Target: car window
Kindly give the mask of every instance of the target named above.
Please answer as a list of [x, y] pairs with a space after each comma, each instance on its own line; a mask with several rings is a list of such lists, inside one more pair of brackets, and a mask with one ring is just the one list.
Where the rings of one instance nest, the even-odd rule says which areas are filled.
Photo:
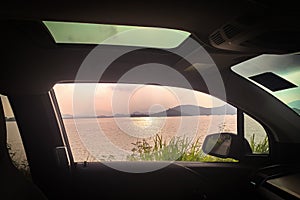
[[248, 115], [244, 113], [244, 133], [245, 137], [249, 143], [252, 150], [253, 154], [268, 154], [269, 152], [269, 139], [267, 134], [263, 126], [258, 122], [254, 119]]
[[244, 62], [238, 64], [232, 67], [233, 71], [238, 74], [257, 85], [281, 101], [287, 106], [293, 110], [298, 114], [300, 114], [300, 80], [299, 78], [300, 74], [300, 70], [299, 66], [300, 62], [300, 53], [295, 53], [293, 54], [278, 55], [272, 54], [265, 54], [255, 57]]
[[15, 117], [8, 99], [7, 96], [1, 95], [0, 95], [3, 106], [5, 116], [7, 131], [7, 147], [9, 151], [9, 154], [11, 158], [13, 163], [16, 167], [18, 169], [27, 177], [30, 178], [30, 170], [23, 144], [18, 127], [17, 123], [16, 122]]
[[43, 21], [43, 22], [53, 37], [56, 43], [71, 44], [98, 44], [132, 46], [159, 48], [174, 48], [178, 46], [187, 39], [190, 33], [185, 31], [172, 29], [152, 27], [130, 26], [119, 25], [99, 24], [85, 23], [71, 22], [49, 21]]
[[[230, 159], [222, 159], [206, 155], [202, 152], [201, 147], [204, 139], [207, 134], [223, 132], [231, 132], [237, 134], [237, 112], [235, 108], [224, 102], [209, 95], [197, 91], [179, 88], [149, 85], [125, 84], [110, 84], [66, 83], [64, 84], [56, 84], [54, 90], [60, 112], [63, 119], [63, 125], [67, 134], [73, 158], [75, 162], [93, 161], [166, 161], [223, 161], [230, 162], [236, 160]], [[87, 91], [94, 90], [90, 96]]]

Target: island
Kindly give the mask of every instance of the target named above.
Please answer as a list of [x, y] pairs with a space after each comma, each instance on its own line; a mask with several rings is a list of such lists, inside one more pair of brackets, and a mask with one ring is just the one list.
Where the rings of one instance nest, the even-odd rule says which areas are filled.
[[62, 115], [63, 119], [76, 118], [104, 118], [125, 117], [161, 117], [182, 116], [190, 116], [211, 115], [235, 115], [236, 113], [236, 108], [233, 107], [227, 104], [227, 105], [216, 107], [211, 108], [207, 108], [199, 106], [191, 105], [182, 105], [171, 108], [168, 109], [160, 112], [150, 114], [137, 111], [134, 112], [130, 114], [122, 114], [118, 113], [114, 115], [99, 115], [95, 117], [95, 116], [84, 115], [80, 116], [73, 116], [69, 114]]

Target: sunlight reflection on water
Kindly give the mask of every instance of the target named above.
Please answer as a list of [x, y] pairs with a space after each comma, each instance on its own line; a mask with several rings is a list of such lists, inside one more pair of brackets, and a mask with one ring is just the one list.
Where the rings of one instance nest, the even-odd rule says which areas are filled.
[[[68, 136], [74, 159], [75, 162], [104, 160], [126, 160], [127, 156], [132, 153], [133, 143], [139, 140], [144, 139], [151, 143], [153, 137], [157, 134], [161, 135], [168, 140], [174, 137], [181, 137], [186, 136], [194, 140], [200, 137], [200, 142], [202, 143], [206, 135], [209, 134], [224, 131], [236, 133], [236, 115], [229, 115], [225, 116], [204, 116], [180, 117], [147, 117], [125, 118], [106, 118], [90, 119], [86, 118], [78, 119], [64, 119], [65, 126]], [[182, 127], [181, 122], [183, 118], [186, 121]], [[76, 125], [73, 121], [76, 120]]]

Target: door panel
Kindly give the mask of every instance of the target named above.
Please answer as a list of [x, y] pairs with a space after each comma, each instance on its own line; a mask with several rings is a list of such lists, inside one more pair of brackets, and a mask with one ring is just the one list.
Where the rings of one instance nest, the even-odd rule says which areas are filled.
[[[72, 186], [74, 190], [70, 192], [78, 199], [100, 198], [105, 199], [127, 198], [168, 199], [231, 199], [236, 198], [236, 199], [248, 197], [246, 192], [250, 192], [248, 182], [251, 169], [238, 164], [226, 163], [184, 163], [176, 162], [166, 167], [156, 171], [145, 173], [132, 173], [122, 172], [108, 167], [104, 164], [98, 163], [77, 164], [72, 173]], [[142, 166], [141, 163], [136, 163], [132, 162], [132, 167]], [[149, 165], [156, 164], [148, 162], [143, 165]]]

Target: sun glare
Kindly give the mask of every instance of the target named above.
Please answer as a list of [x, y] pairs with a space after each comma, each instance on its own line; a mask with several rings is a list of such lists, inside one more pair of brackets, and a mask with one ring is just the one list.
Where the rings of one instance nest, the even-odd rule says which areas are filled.
[[[150, 115], [154, 113], [161, 112], [173, 107], [181, 105], [192, 105], [201, 106], [207, 108], [223, 106], [224, 102], [207, 94], [187, 89], [163, 86], [144, 85], [132, 84], [116, 84], [106, 83], [96, 84], [80, 83], [83, 90], [75, 90], [76, 85], [73, 83], [65, 83], [63, 84], [56, 84], [54, 88], [60, 107], [61, 111], [63, 115], [74, 115], [74, 98], [83, 98], [81, 99], [76, 99], [76, 105], [77, 107], [76, 114], [84, 116], [91, 115], [104, 116], [121, 115], [127, 115], [134, 114], [138, 115], [145, 114]], [[86, 105], [88, 102], [94, 102], [94, 105]], [[93, 94], [84, 94], [89, 91]], [[76, 93], [81, 92], [80, 95]], [[91, 100], [87, 98], [94, 98]]]

